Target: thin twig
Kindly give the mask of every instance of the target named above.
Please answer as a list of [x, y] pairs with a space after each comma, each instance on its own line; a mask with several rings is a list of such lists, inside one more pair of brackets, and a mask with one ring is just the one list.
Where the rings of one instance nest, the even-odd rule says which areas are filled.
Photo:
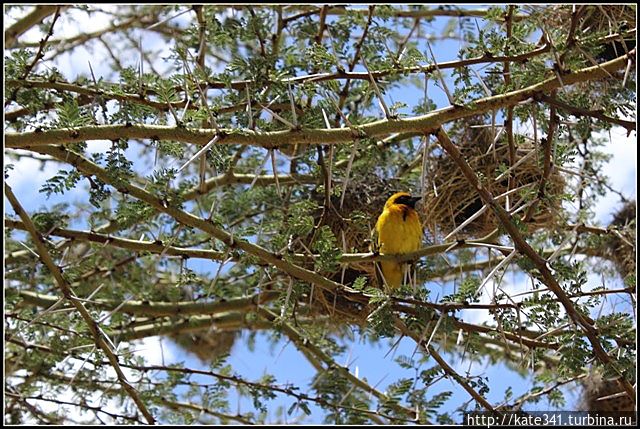
[[42, 261], [47, 267], [55, 279], [65, 298], [70, 301], [80, 314], [88, 326], [96, 344], [106, 355], [116, 373], [119, 382], [145, 417], [149, 424], [155, 424], [155, 420], [142, 401], [138, 393], [129, 383], [119, 364], [118, 359], [110, 345], [111, 342], [106, 335], [80, 301], [79, 302], [68, 281], [53, 260], [34, 224], [13, 193], [11, 187], [5, 183], [5, 194], [7, 198], [16, 212], [21, 218], [32, 238]]
[[467, 381], [461, 376], [450, 366], [446, 362], [432, 346], [424, 344], [424, 341], [419, 338], [411, 331], [407, 327], [402, 320], [396, 317], [395, 322], [396, 326], [401, 333], [412, 338], [423, 348], [425, 352], [433, 357], [438, 363], [445, 373], [451, 377], [465, 390], [482, 406], [489, 411], [495, 411], [492, 405], [469, 385]]

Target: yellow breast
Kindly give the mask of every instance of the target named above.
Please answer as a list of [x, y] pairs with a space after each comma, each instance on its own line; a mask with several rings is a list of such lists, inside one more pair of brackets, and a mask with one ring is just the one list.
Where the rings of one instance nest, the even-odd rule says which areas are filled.
[[396, 254], [409, 253], [420, 249], [422, 238], [422, 227], [418, 216], [415, 210], [407, 207], [391, 207], [385, 209], [378, 219], [376, 226], [378, 237], [379, 252], [382, 254]]

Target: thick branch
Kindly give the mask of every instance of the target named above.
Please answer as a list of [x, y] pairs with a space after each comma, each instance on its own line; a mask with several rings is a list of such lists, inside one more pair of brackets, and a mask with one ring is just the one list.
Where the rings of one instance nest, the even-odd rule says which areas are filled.
[[[139, 241], [86, 231], [80, 231], [61, 228], [54, 228], [47, 234], [76, 240], [107, 244], [116, 247], [141, 252], [147, 252], [157, 254], [163, 254], [175, 256], [198, 258], [214, 260], [222, 260], [226, 259], [225, 253], [211, 250], [190, 248], [185, 248], [166, 245], [159, 241], [152, 242], [148, 241]], [[5, 219], [5, 227], [9, 228], [25, 230], [27, 226], [22, 222], [16, 221], [9, 219]]]
[[[127, 301], [123, 302], [112, 300], [94, 300], [88, 301], [92, 306], [100, 309], [109, 311], [117, 308], [119, 312], [150, 317], [199, 315], [215, 315], [233, 311], [246, 311], [273, 300], [280, 294], [275, 291], [268, 291], [256, 295], [244, 298], [237, 298], [221, 302], [195, 302], [191, 301], [179, 302]], [[56, 303], [59, 299], [54, 296], [35, 293], [30, 291], [23, 290], [18, 292], [26, 303], [33, 304], [41, 307], [48, 308]]]
[[[414, 132], [434, 132], [444, 123], [514, 105], [533, 97], [540, 93], [581, 82], [609, 77], [610, 73], [625, 68], [629, 59], [635, 60], [635, 49], [626, 54], [611, 61], [587, 68], [562, 76], [562, 82], [555, 76], [525, 88], [498, 95], [480, 99], [466, 106], [450, 106], [425, 115], [401, 119], [385, 119], [358, 126], [362, 136], [379, 137], [395, 133]], [[179, 127], [125, 124], [117, 125], [94, 126], [66, 129], [5, 134], [5, 143], [7, 148], [26, 148], [54, 144], [66, 144], [99, 139], [113, 140], [121, 138], [140, 139], [174, 140], [201, 145], [207, 144], [216, 132], [212, 129], [187, 129]], [[331, 144], [352, 142], [354, 137], [352, 128], [341, 128], [339, 129], [317, 129], [264, 132], [248, 130], [221, 130], [224, 134], [220, 140], [220, 144], [258, 145], [267, 148], [274, 148], [286, 144]]]
[[26, 32], [43, 21], [47, 17], [55, 13], [57, 9], [63, 7], [58, 5], [40, 5], [35, 7], [33, 11], [15, 23], [5, 31], [5, 41], [4, 45], [6, 50], [12, 48], [17, 39]]

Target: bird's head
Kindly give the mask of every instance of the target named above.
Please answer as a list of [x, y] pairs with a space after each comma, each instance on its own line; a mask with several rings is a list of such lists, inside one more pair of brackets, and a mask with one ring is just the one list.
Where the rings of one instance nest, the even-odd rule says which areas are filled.
[[387, 201], [384, 208], [390, 208], [396, 206], [405, 206], [415, 209], [416, 202], [422, 198], [420, 196], [416, 197], [412, 197], [409, 193], [403, 192], [398, 192], [391, 196]]

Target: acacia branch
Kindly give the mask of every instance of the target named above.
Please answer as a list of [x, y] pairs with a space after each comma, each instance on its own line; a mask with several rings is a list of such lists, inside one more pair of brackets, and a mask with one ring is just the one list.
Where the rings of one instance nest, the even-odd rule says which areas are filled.
[[[442, 17], [470, 17], [485, 18], [489, 11], [488, 9], [456, 9], [428, 8], [417, 10], [403, 10], [398, 8], [390, 12], [390, 15], [397, 18], [419, 18]], [[326, 13], [330, 15], [358, 14], [363, 15], [367, 12], [361, 9], [348, 9], [344, 6], [335, 6], [330, 8]], [[321, 9], [317, 8], [301, 13], [300, 16], [307, 16], [319, 13]], [[527, 15], [514, 15], [514, 20], [518, 21], [529, 17]], [[298, 18], [297, 14], [288, 19]]]
[[[351, 61], [348, 65], [348, 72], [352, 73], [359, 61], [361, 49], [369, 31], [369, 29], [373, 21], [373, 13], [375, 9], [375, 5], [370, 5], [368, 9], [368, 18], [363, 30], [363, 33], [356, 44], [354, 50], [354, 54]], [[348, 78], [341, 90], [338, 94], [339, 98], [336, 108], [337, 110], [334, 120], [334, 124], [338, 126], [340, 117], [342, 116], [342, 109], [346, 101], [351, 83], [351, 79]], [[349, 168], [347, 168], [347, 178], [348, 176]], [[324, 10], [324, 14], [326, 14], [327, 10]], [[353, 149], [355, 152], [355, 145]], [[344, 190], [346, 192], [346, 185]], [[348, 124], [348, 121], [344, 121]]]
[[[86, 302], [96, 308], [109, 311], [118, 308], [119, 312], [135, 315], [152, 317], [173, 316], [208, 315], [212, 316], [234, 311], [246, 311], [271, 301], [280, 294], [275, 291], [267, 291], [249, 297], [237, 298], [221, 302], [195, 302], [191, 301], [179, 302], [142, 301], [92, 300]], [[24, 290], [18, 291], [18, 295], [27, 303], [46, 308], [52, 307], [58, 301], [57, 297]]]
[[498, 409], [511, 410], [520, 410], [523, 404], [527, 402], [548, 394], [556, 390], [561, 386], [578, 380], [586, 377], [586, 374], [582, 374], [562, 381], [557, 382], [546, 388], [535, 392], [529, 392], [523, 395], [519, 398], [515, 400], [512, 404], [504, 404], [499, 406]]
[[543, 149], [543, 170], [539, 181], [537, 198], [527, 210], [524, 219], [525, 222], [530, 221], [533, 217], [540, 201], [544, 198], [546, 185], [547, 182], [554, 166], [552, 158], [552, 149], [555, 136], [555, 132], [559, 122], [555, 107], [551, 106], [550, 108], [547, 137], [542, 139]]
[[[355, 126], [364, 135], [370, 137], [379, 137], [397, 133], [416, 132], [433, 133], [444, 123], [515, 105], [544, 92], [581, 82], [606, 78], [612, 72], [625, 68], [629, 59], [635, 61], [636, 50], [634, 49], [627, 54], [607, 62], [564, 75], [561, 83], [557, 75], [525, 88], [477, 100], [465, 106], [450, 106], [424, 115], [408, 118], [389, 118]], [[100, 139], [113, 140], [121, 138], [138, 139], [173, 140], [205, 146], [217, 132], [212, 129], [187, 129], [180, 127], [134, 124], [93, 126], [64, 129], [18, 133], [5, 133], [5, 147], [10, 148], [26, 148], [54, 144], [67, 144]], [[222, 134], [218, 144], [233, 144], [261, 146], [265, 148], [275, 148], [287, 144], [292, 145], [327, 144], [348, 143], [353, 141], [353, 130], [349, 128], [290, 130], [268, 132], [263, 132], [248, 130], [221, 130]]]
[[[451, 323], [453, 330], [461, 330], [472, 333], [492, 334], [499, 333], [505, 341], [510, 340], [516, 345], [520, 347], [524, 345], [532, 349], [539, 348], [556, 350], [560, 345], [556, 343], [549, 343], [541, 341], [522, 335], [497, 329], [492, 327], [472, 324], [461, 321], [452, 316], [447, 316], [447, 320]], [[448, 307], [448, 303], [443, 303], [439, 304], [423, 302], [415, 300], [413, 307], [397, 304], [393, 304], [394, 310], [413, 316], [419, 317], [420, 313], [416, 309], [417, 307], [434, 308], [442, 311], [442, 317], [446, 317], [446, 311], [454, 309], [456, 306]], [[406, 301], [410, 302], [413, 300], [407, 300], [392, 298], [394, 302]], [[478, 308], [466, 304], [464, 308]], [[536, 337], [536, 333], [529, 333], [531, 337]], [[494, 304], [494, 308], [498, 308], [499, 305]], [[483, 336], [484, 340], [488, 337]]]
[[[214, 260], [224, 260], [227, 256], [225, 252], [214, 251], [204, 249], [177, 247], [164, 244], [160, 241], [150, 242], [121, 238], [94, 232], [73, 230], [61, 228], [54, 228], [49, 231], [49, 235], [54, 235], [70, 239], [107, 244], [116, 247], [137, 251], [176, 256]], [[493, 233], [488, 236], [477, 240], [460, 240], [424, 247], [414, 252], [403, 254], [388, 254], [384, 255], [371, 253], [345, 253], [338, 257], [338, 262], [345, 264], [358, 264], [366, 262], [387, 261], [410, 262], [425, 256], [430, 256], [457, 249], [483, 247], [487, 244], [491, 244], [493, 239]], [[294, 254], [292, 259], [297, 262], [308, 262], [321, 257], [316, 254]], [[5, 218], [5, 224], [8, 228], [25, 229], [24, 223], [10, 219]], [[8, 254], [7, 258], [12, 259], [29, 254], [28, 250]]]
[[[477, 57], [430, 64], [420, 66], [404, 67], [395, 67], [389, 70], [372, 70], [369, 72], [340, 71], [329, 73], [318, 73], [300, 76], [284, 79], [285, 82], [298, 83], [345, 79], [350, 80], [365, 80], [370, 81], [371, 77], [376, 79], [387, 76], [402, 75], [410, 73], [430, 73], [442, 69], [459, 68], [477, 64], [501, 62], [516, 62], [523, 63], [534, 57], [547, 52], [550, 50], [550, 45], [545, 45], [532, 51], [512, 56], [494, 56], [486, 53]], [[232, 82], [230, 86], [239, 88], [242, 84], [246, 85], [250, 81], [241, 81], [239, 82]], [[209, 85], [219, 88], [222, 84], [215, 82], [209, 82]]]
[[5, 394], [9, 397], [21, 400], [33, 400], [49, 402], [59, 405], [66, 405], [78, 407], [98, 413], [103, 413], [114, 419], [118, 419], [118, 418], [131, 421], [137, 423], [144, 423], [135, 417], [113, 413], [105, 410], [103, 406], [94, 406], [88, 405], [85, 401], [79, 402], [78, 401], [74, 402], [62, 400], [57, 397], [53, 398], [46, 397], [42, 395], [32, 396], [24, 396], [14, 393], [5, 391]]
[[[169, 205], [164, 201], [147, 191], [129, 182], [114, 185], [121, 192], [127, 193], [150, 205], [160, 212], [165, 213], [184, 225], [199, 229], [219, 240], [231, 249], [238, 249], [256, 257], [267, 265], [272, 265], [295, 278], [317, 285], [329, 291], [342, 291], [356, 295], [360, 295], [355, 291], [328, 279], [312, 271], [286, 261], [282, 256], [273, 253], [260, 246], [234, 236], [212, 222], [193, 215], [178, 208]], [[104, 183], [113, 184], [113, 179], [108, 172], [89, 160], [63, 147], [45, 146], [39, 146], [36, 151], [41, 153], [50, 155], [58, 159], [73, 165], [81, 172], [87, 175], [94, 175]]]
[[[540, 278], [556, 296], [573, 322], [582, 328], [593, 348], [596, 357], [605, 365], [614, 363], [601, 344], [594, 327], [585, 316], [576, 310], [571, 300], [553, 276], [546, 260], [539, 255], [525, 240], [509, 214], [497, 203], [489, 191], [485, 189], [476, 174], [463, 158], [459, 149], [453, 144], [444, 130], [440, 128], [435, 134], [444, 149], [458, 166], [471, 186], [476, 189], [483, 202], [490, 207], [514, 242], [516, 249], [531, 261], [540, 274]], [[635, 390], [627, 380], [623, 378], [620, 381], [631, 400], [635, 401]]]
[[478, 393], [468, 384], [466, 380], [453, 369], [447, 363], [433, 347], [426, 342], [407, 327], [402, 320], [396, 317], [395, 322], [396, 326], [401, 333], [413, 339], [419, 346], [423, 348], [425, 352], [433, 357], [447, 375], [451, 377], [465, 390], [482, 406], [489, 411], [494, 411], [494, 408]]
[[199, 414], [208, 414], [212, 416], [216, 417], [222, 420], [222, 421], [227, 420], [237, 421], [238, 422], [245, 425], [252, 425], [256, 424], [247, 418], [240, 415], [233, 415], [221, 413], [213, 410], [209, 408], [197, 405], [190, 403], [173, 401], [163, 397], [160, 398], [160, 402], [166, 405], [170, 408], [175, 409], [187, 409], [195, 411]]
[[[187, 101], [183, 101], [170, 103], [154, 101], [138, 94], [115, 92], [111, 92], [106, 90], [87, 87], [71, 83], [54, 81], [43, 81], [31, 79], [20, 80], [14, 79], [10, 79], [5, 82], [6, 86], [10, 88], [36, 88], [49, 89], [67, 93], [75, 93], [87, 97], [102, 97], [105, 101], [112, 100], [125, 101], [149, 106], [161, 111], [166, 111], [172, 108], [177, 109], [185, 107]], [[10, 118], [14, 118], [18, 113], [10, 112], [11, 114]], [[153, 91], [149, 90], [145, 94], [153, 94]], [[79, 103], [88, 99], [80, 98]], [[197, 108], [192, 106], [192, 109]]]
[[[509, 161], [510, 168], [513, 168], [516, 163], [516, 151], [513, 132], [514, 106], [509, 106], [507, 109], [507, 115], [505, 125], [505, 130], [507, 137]], [[512, 5], [508, 5], [505, 18], [507, 44], [505, 46], [505, 54], [509, 54], [513, 25], [513, 12], [516, 6]], [[510, 62], [505, 62], [503, 66], [505, 87], [510, 90], [512, 84]], [[507, 192], [516, 187], [516, 183], [515, 173], [510, 172], [508, 180]], [[510, 208], [510, 204], [505, 206]]]
[[155, 424], [155, 419], [149, 412], [140, 398], [138, 393], [129, 383], [119, 364], [117, 356], [111, 348], [110, 341], [105, 338], [105, 334], [81, 302], [78, 300], [73, 291], [70, 284], [63, 274], [62, 270], [56, 265], [48, 251], [42, 238], [29, 216], [23, 208], [13, 193], [11, 187], [5, 183], [5, 194], [7, 198], [17, 214], [19, 215], [32, 238], [40, 258], [51, 273], [66, 299], [71, 302], [83, 318], [89, 329], [93, 337], [97, 347], [103, 351], [107, 357], [116, 373], [119, 382], [144, 416], [149, 424]]
[[[491, 233], [486, 236], [476, 240], [462, 240], [451, 241], [441, 244], [424, 247], [416, 251], [403, 254], [386, 254], [386, 255], [370, 253], [362, 253], [344, 254], [339, 257], [338, 261], [341, 263], [351, 264], [367, 262], [384, 261], [410, 262], [425, 256], [430, 256], [440, 254], [452, 250], [457, 249], [479, 247], [485, 247], [492, 244], [495, 237], [495, 233]], [[315, 258], [317, 255], [311, 255], [297, 254], [293, 256], [299, 260], [311, 258]]]
[[[177, 247], [168, 245], [159, 240], [153, 242], [149, 241], [142, 241], [116, 237], [108, 235], [87, 231], [80, 231], [61, 228], [53, 228], [48, 234], [75, 240], [92, 242], [105, 244], [116, 247], [141, 252], [145, 252], [157, 254], [165, 254], [173, 256], [199, 258], [213, 260], [222, 260], [226, 259], [225, 253], [211, 250], [190, 248]], [[25, 223], [5, 218], [5, 227], [10, 228], [24, 230], [26, 229]]]
[[47, 17], [55, 13], [59, 8], [63, 8], [65, 6], [53, 5], [40, 5], [35, 7], [32, 12], [20, 19], [5, 31], [5, 41], [4, 46], [6, 50], [12, 48], [18, 38], [29, 30], [43, 21]]
[[556, 98], [544, 94], [540, 94], [538, 99], [576, 116], [588, 116], [610, 123], [624, 127], [628, 132], [635, 131], [637, 126], [635, 121], [629, 121], [605, 115], [601, 110], [590, 110], [570, 105]]
[[186, 192], [183, 196], [186, 200], [191, 200], [218, 187], [235, 184], [251, 184], [254, 186], [269, 186], [275, 184], [277, 179], [278, 185], [311, 184], [318, 184], [321, 180], [313, 175], [291, 174], [265, 175], [260, 175], [236, 173], [230, 170], [229, 172], [210, 178], [204, 182], [204, 189], [202, 190], [199, 185], [194, 187]]
[[[53, 34], [53, 30], [55, 25], [57, 21], [60, 16], [60, 6], [56, 10], [48, 31], [45, 36], [40, 42], [38, 50], [35, 55], [32, 62], [26, 67], [20, 79], [24, 81], [35, 67], [39, 60], [43, 58], [44, 54], [44, 49], [46, 44], [49, 39]], [[15, 90], [10, 98], [15, 100]]]
[[[78, 34], [78, 35], [65, 38], [59, 38], [49, 40], [45, 43], [49, 45], [61, 46], [76, 45], [85, 43], [93, 38], [97, 38], [108, 33], [128, 28], [135, 28], [136, 24], [140, 27], [144, 27], [152, 24], [153, 22], [145, 18], [147, 17], [140, 18], [136, 17], [132, 17], [118, 24], [112, 24], [105, 28], [91, 32]], [[37, 42], [20, 42], [16, 44], [16, 48], [26, 48], [39, 46]]]

